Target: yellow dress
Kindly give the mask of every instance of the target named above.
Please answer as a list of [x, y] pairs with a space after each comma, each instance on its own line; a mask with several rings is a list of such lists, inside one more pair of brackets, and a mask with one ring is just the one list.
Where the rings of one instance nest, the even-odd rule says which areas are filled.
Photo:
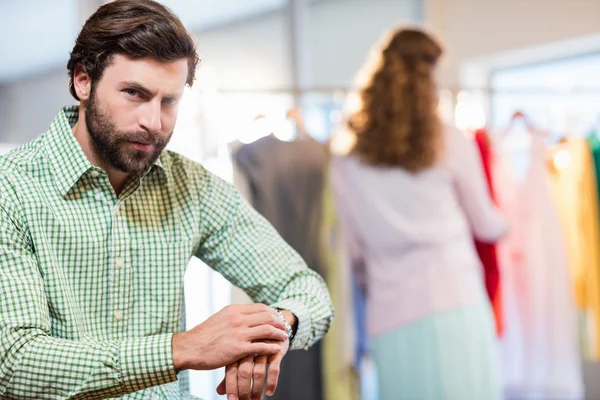
[[580, 337], [584, 359], [599, 360], [600, 329], [597, 328], [600, 321], [600, 233], [597, 184], [593, 158], [587, 142], [581, 138], [571, 137], [551, 148], [549, 156], [549, 177], [553, 194], [564, 230], [574, 288], [575, 300], [580, 314]]
[[344, 241], [338, 219], [332, 189], [327, 180], [323, 192], [323, 216], [321, 228], [321, 242], [324, 258], [323, 262], [325, 277], [337, 315], [328, 334], [323, 338], [322, 359], [324, 391], [326, 400], [351, 400], [355, 398], [358, 390], [358, 380], [354, 365], [355, 344], [350, 273], [351, 273], [349, 260], [344, 247]]

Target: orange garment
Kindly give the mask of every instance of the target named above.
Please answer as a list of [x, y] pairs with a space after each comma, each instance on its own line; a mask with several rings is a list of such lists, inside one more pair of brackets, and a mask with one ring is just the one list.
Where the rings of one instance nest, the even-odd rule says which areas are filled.
[[599, 359], [600, 330], [598, 325], [600, 320], [600, 232], [597, 185], [594, 162], [587, 142], [583, 138], [571, 137], [553, 147], [548, 157], [551, 186], [561, 220], [566, 242], [574, 288], [575, 299], [580, 315], [580, 337], [584, 359]]

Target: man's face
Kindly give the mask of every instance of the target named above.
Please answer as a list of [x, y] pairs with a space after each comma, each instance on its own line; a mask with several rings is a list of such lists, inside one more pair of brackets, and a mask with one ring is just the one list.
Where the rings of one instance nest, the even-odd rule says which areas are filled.
[[186, 82], [188, 65], [185, 59], [170, 63], [165, 63], [150, 59], [133, 60], [121, 55], [115, 55], [104, 71], [102, 78], [93, 84], [86, 106], [86, 125], [95, 152], [108, 166], [124, 172], [138, 175], [148, 170], [161, 154], [171, 138], [178, 114], [178, 107]]

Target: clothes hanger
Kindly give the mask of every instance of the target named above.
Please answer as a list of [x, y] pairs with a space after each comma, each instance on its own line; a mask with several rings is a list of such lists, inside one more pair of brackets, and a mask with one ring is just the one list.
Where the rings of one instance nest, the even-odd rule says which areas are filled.
[[295, 123], [297, 134], [296, 139], [309, 139], [313, 137], [308, 133], [302, 115], [301, 111], [298, 107], [294, 106], [287, 111], [286, 115], [286, 119], [290, 119]]
[[512, 116], [508, 126], [503, 135], [503, 139], [510, 134], [517, 120], [522, 120], [525, 126], [528, 135], [532, 136], [533, 135], [541, 136], [546, 137], [549, 133], [546, 131], [541, 131], [535, 127], [535, 126], [524, 112], [517, 110]]
[[535, 127], [531, 124], [528, 117], [521, 111], [516, 111], [511, 118], [509, 125], [506, 131], [506, 133], [508, 133], [513, 129], [514, 125], [517, 120], [522, 119], [525, 125], [525, 126], [529, 132], [536, 131]]

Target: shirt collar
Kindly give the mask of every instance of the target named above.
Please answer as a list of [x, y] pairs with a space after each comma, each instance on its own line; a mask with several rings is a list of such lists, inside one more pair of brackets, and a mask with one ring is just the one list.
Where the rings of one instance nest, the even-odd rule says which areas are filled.
[[[64, 196], [79, 182], [80, 178], [91, 170], [98, 169], [90, 162], [73, 133], [72, 128], [78, 120], [79, 114], [79, 106], [67, 106], [62, 109], [55, 118], [50, 127], [46, 135], [46, 141], [47, 153], [49, 161], [54, 173], [54, 178], [60, 194]], [[150, 174], [154, 169], [158, 170], [161, 180], [161, 184], [168, 185], [170, 173], [161, 159], [164, 153], [155, 163], [146, 175]]]
[[157, 160], [152, 167], [150, 172], [154, 170], [157, 170], [160, 176], [162, 186], [163, 185], [168, 185], [170, 180], [170, 170], [168, 167], [169, 163], [164, 163], [162, 159], [165, 155], [165, 151], [163, 151], [163, 153]]

